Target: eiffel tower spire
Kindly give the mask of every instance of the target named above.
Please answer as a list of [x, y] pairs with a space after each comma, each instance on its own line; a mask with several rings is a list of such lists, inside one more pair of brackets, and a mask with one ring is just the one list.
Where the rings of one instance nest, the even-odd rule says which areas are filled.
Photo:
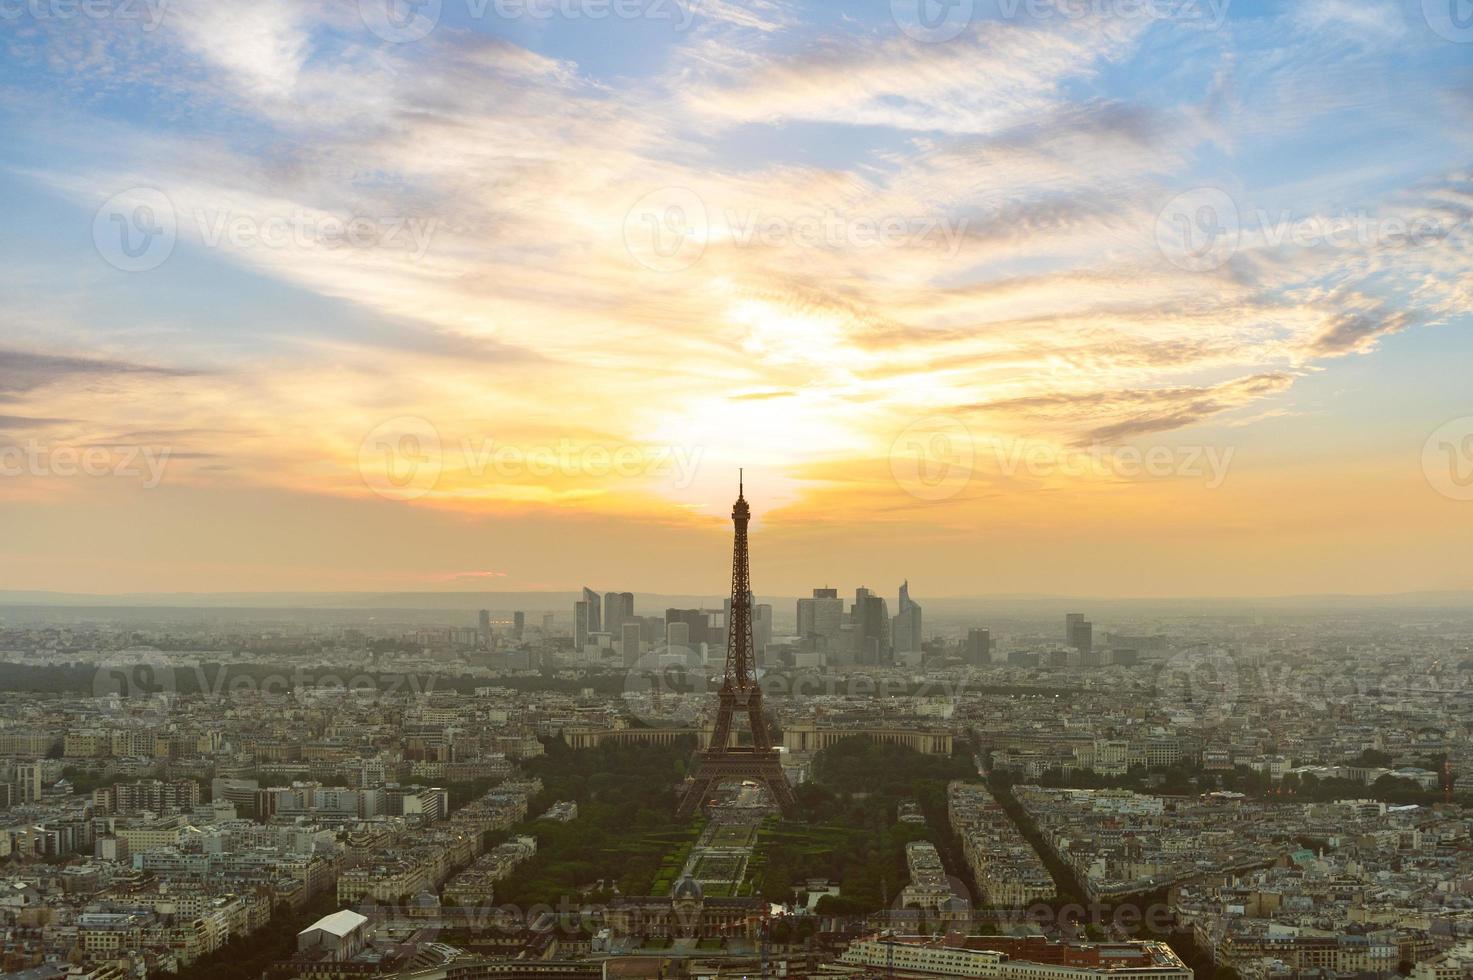
[[[699, 756], [696, 772], [679, 805], [680, 814], [690, 814], [704, 804], [722, 781], [749, 778], [765, 785], [774, 802], [786, 810], [796, 802], [782, 769], [778, 750], [773, 746], [762, 704], [762, 691], [754, 676], [755, 661], [752, 631], [748, 535], [750, 508], [744, 497], [744, 475], [739, 470], [739, 494], [732, 511], [734, 527], [731, 610], [728, 625], [728, 641], [724, 675], [718, 694], [717, 715], [710, 744]], [[739, 710], [747, 716], [752, 740], [750, 746], [732, 745], [733, 719]]]

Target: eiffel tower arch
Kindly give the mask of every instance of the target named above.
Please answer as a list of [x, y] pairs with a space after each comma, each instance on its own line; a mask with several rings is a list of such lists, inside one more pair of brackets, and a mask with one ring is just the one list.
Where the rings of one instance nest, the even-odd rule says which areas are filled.
[[[763, 708], [761, 687], [754, 678], [754, 647], [752, 631], [748, 538], [750, 511], [740, 479], [739, 494], [733, 510], [734, 534], [731, 610], [724, 675], [718, 694], [717, 714], [709, 746], [698, 754], [695, 773], [680, 802], [677, 812], [682, 816], [693, 815], [723, 782], [739, 779], [755, 781], [765, 787], [771, 799], [786, 812], [796, 805], [794, 794], [782, 770], [779, 751], [773, 744]], [[751, 745], [733, 745], [734, 718], [740, 713], [747, 717], [751, 735]]]

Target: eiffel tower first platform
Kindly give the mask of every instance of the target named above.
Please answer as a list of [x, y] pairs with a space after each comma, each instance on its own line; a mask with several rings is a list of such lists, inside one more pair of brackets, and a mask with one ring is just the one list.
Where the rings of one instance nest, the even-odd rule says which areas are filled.
[[[696, 771], [680, 802], [677, 813], [683, 817], [696, 813], [723, 781], [752, 780], [764, 786], [774, 803], [789, 811], [797, 802], [782, 770], [779, 752], [774, 746], [763, 710], [761, 689], [754, 677], [754, 650], [751, 615], [752, 594], [750, 586], [748, 551], [748, 526], [751, 514], [739, 479], [739, 494], [732, 513], [735, 528], [731, 603], [724, 677], [719, 691], [717, 716], [709, 746], [698, 754]], [[748, 717], [751, 736], [751, 745], [733, 745], [733, 718], [739, 711]]]

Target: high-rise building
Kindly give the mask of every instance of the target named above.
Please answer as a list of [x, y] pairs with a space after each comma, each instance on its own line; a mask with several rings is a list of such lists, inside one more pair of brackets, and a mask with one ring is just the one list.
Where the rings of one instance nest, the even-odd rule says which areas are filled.
[[491, 635], [491, 616], [489, 610], [481, 609], [478, 615], [478, 632], [480, 641], [483, 646], [489, 646]]
[[585, 586], [582, 591], [582, 599], [575, 603], [574, 615], [575, 619], [574, 642], [575, 650], [580, 651], [587, 645], [589, 635], [603, 631], [600, 612], [600, 596]]
[[886, 601], [883, 597], [871, 594], [868, 589], [859, 589], [856, 594], [856, 605], [854, 617], [855, 640], [856, 644], [855, 653], [856, 661], [863, 665], [877, 665], [891, 662], [892, 649], [891, 636], [891, 622]]
[[632, 593], [626, 592], [607, 592], [604, 597], [602, 629], [614, 635], [618, 635], [625, 621], [633, 617], [633, 608], [634, 598]]
[[693, 650], [698, 648], [699, 644], [712, 642], [711, 613], [700, 609], [677, 609], [671, 608], [666, 610], [665, 618], [667, 626], [676, 623], [684, 623], [687, 627], [687, 639], [684, 645]]
[[624, 665], [628, 667], [634, 667], [638, 662], [640, 654], [641, 630], [641, 624], [635, 621], [624, 622], [621, 628], [621, 648]]
[[690, 634], [690, 627], [688, 622], [681, 620], [667, 621], [666, 630], [666, 646], [673, 653], [683, 653], [691, 649]]
[[922, 607], [909, 598], [908, 580], [900, 586], [898, 610], [893, 622], [893, 643], [896, 654], [911, 653], [919, 653], [922, 648]]
[[1092, 622], [1085, 621], [1076, 628], [1073, 646], [1085, 655], [1092, 653]]
[[966, 651], [966, 661], [969, 666], [980, 666], [990, 664], [991, 660], [991, 647], [990, 630], [985, 628], [971, 628], [968, 632]]
[[752, 623], [753, 637], [756, 657], [759, 664], [766, 664], [766, 649], [771, 640], [773, 633], [773, 607], [769, 604], [753, 604], [752, 609]]
[[603, 626], [600, 613], [600, 597], [595, 591], [585, 586], [582, 591], [583, 601], [588, 604], [587, 632], [597, 632], [602, 630]]
[[551, 636], [554, 630], [555, 616], [553, 613], [544, 613], [542, 621], [542, 632], [544, 637]]
[[15, 767], [17, 790], [15, 797], [18, 802], [22, 804], [40, 802], [43, 794], [43, 765], [41, 761], [27, 764], [20, 764]]
[[813, 598], [799, 599], [797, 603], [797, 632], [800, 637], [822, 637], [831, 642], [837, 639], [843, 624], [844, 606], [835, 588], [813, 589]]
[[518, 640], [523, 637], [525, 629], [525, 612], [516, 610], [513, 614], [513, 634]]
[[1065, 616], [1066, 644], [1078, 650], [1082, 653], [1089, 653], [1092, 649], [1092, 623], [1086, 619], [1082, 613], [1070, 613]]
[[574, 612], [574, 651], [581, 651], [587, 643], [587, 638], [590, 632], [588, 628], [589, 605], [586, 600], [575, 601]]

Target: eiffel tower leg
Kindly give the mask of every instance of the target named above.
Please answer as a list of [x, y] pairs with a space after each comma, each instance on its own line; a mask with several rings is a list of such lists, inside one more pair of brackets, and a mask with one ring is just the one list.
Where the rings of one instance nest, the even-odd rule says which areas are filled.
[[791, 787], [786, 777], [781, 771], [780, 766], [777, 774], [764, 779], [764, 783], [771, 797], [778, 807], [787, 813], [796, 805], [796, 800]]
[[705, 801], [717, 787], [717, 779], [709, 777], [703, 777], [698, 775], [693, 783], [688, 786], [677, 808], [677, 817], [684, 818], [692, 816], [701, 809]]
[[766, 719], [759, 699], [755, 699], [748, 704], [749, 724], [754, 747], [767, 748], [771, 746], [770, 736], [767, 727]]

